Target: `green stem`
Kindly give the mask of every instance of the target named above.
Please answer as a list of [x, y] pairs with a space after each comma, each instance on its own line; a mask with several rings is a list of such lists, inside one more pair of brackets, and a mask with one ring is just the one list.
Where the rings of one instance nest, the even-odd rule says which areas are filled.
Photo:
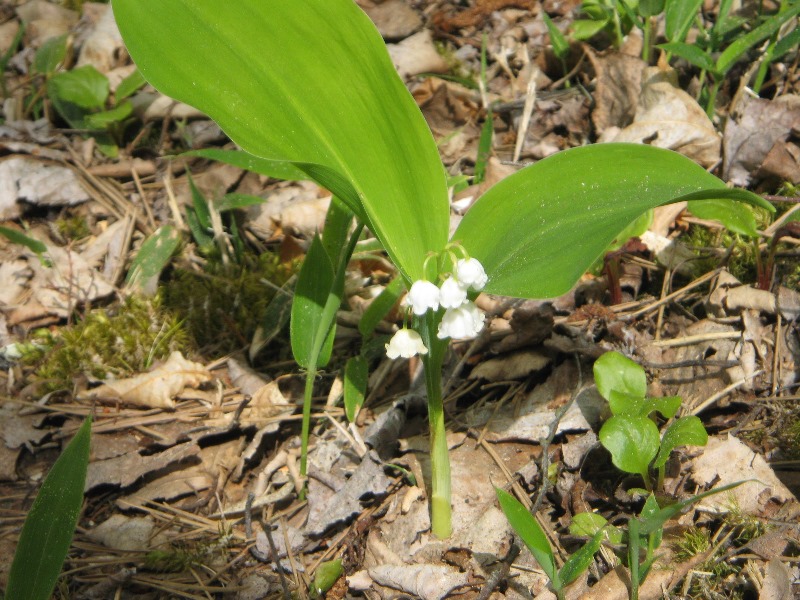
[[723, 81], [715, 76], [714, 78], [714, 82], [709, 92], [709, 97], [707, 103], [706, 112], [709, 119], [713, 119], [715, 111], [715, 107], [717, 94], [722, 82]]
[[629, 538], [628, 549], [628, 563], [630, 575], [631, 590], [630, 591], [630, 600], [638, 600], [639, 596], [639, 522], [635, 517], [631, 517], [628, 524], [628, 534]]
[[643, 61], [649, 65], [652, 46], [652, 21], [650, 17], [644, 17], [643, 38], [642, 57]]
[[447, 344], [436, 337], [436, 332], [440, 316], [429, 312], [425, 318], [421, 319], [420, 332], [428, 351], [423, 357], [428, 402], [429, 424], [430, 429], [431, 489], [430, 499], [431, 507], [431, 528], [434, 535], [440, 539], [448, 538], [452, 533], [451, 500], [451, 476], [442, 393], [442, 365]]

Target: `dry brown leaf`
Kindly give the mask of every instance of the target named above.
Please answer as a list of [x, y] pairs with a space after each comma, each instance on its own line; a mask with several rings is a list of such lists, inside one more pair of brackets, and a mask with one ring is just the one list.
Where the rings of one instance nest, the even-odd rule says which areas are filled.
[[643, 143], [680, 152], [705, 167], [711, 167], [720, 160], [721, 139], [707, 115], [692, 96], [677, 87], [673, 81], [675, 72], [657, 67], [646, 68], [641, 94], [638, 100], [633, 122], [622, 130], [609, 129], [600, 137], [602, 142], [622, 142]]
[[147, 474], [160, 471], [197, 455], [200, 451], [199, 446], [191, 441], [168, 449], [160, 453], [144, 456], [134, 452], [106, 460], [90, 462], [88, 469], [84, 491], [87, 492], [99, 486], [110, 485], [128, 487]]
[[800, 97], [795, 95], [782, 96], [774, 100], [753, 98], [748, 94], [741, 94], [726, 124], [723, 139], [724, 153], [723, 178], [740, 187], [748, 187], [756, 178], [771, 177], [800, 182], [800, 169], [798, 165], [798, 146], [791, 139], [793, 131], [800, 130]]
[[441, 600], [454, 588], [468, 583], [468, 574], [459, 572], [456, 568], [443, 565], [426, 564], [406, 565], [401, 564], [397, 565], [386, 564], [376, 566], [368, 570], [370, 576], [376, 584], [406, 592], [424, 600]]
[[796, 597], [793, 592], [792, 575], [787, 565], [777, 558], [773, 558], [767, 563], [765, 575], [759, 596], [759, 600], [791, 600]]
[[0, 162], [0, 220], [7, 220], [17, 218], [23, 214], [22, 201], [39, 206], [71, 206], [87, 201], [89, 198], [74, 172], [68, 168], [25, 157], [13, 156]]
[[400, 40], [407, 37], [419, 29], [422, 25], [422, 20], [418, 13], [403, 0], [387, 0], [377, 4], [371, 3], [363, 8], [375, 25], [385, 40]]
[[405, 39], [397, 44], [387, 44], [386, 48], [398, 73], [404, 78], [428, 72], [443, 73], [449, 71], [449, 66], [442, 56], [436, 50], [430, 31], [425, 29]]
[[611, 127], [623, 128], [633, 121], [641, 89], [642, 74], [647, 64], [639, 58], [617, 53], [613, 53], [607, 56], [600, 56], [591, 51], [587, 51], [597, 78], [597, 83], [594, 95], [595, 107], [592, 113], [592, 120], [598, 133], [601, 134]]
[[482, 379], [490, 382], [505, 381], [524, 378], [541, 371], [550, 364], [551, 358], [544, 354], [532, 350], [528, 350], [483, 361], [473, 369], [468, 379]]
[[77, 24], [79, 17], [77, 12], [44, 0], [32, 0], [16, 8], [17, 16], [26, 23], [26, 28], [25, 32], [32, 46], [39, 47], [49, 38], [61, 35], [70, 32], [73, 26]]
[[146, 551], [167, 543], [168, 539], [164, 532], [156, 529], [155, 521], [150, 515], [139, 517], [130, 517], [120, 514], [114, 514], [104, 522], [86, 532], [86, 536], [90, 539], [112, 549], [130, 551]]
[[119, 53], [124, 47], [121, 35], [115, 21], [110, 5], [97, 7], [97, 14], [93, 15], [93, 26], [83, 41], [76, 66], [92, 65], [101, 73], [106, 74], [117, 65]]
[[185, 359], [178, 350], [171, 354], [166, 362], [148, 372], [133, 377], [105, 383], [82, 394], [82, 398], [97, 400], [110, 400], [147, 408], [159, 408], [172, 410], [175, 406], [173, 398], [186, 387], [196, 387], [205, 382], [211, 380], [211, 375], [203, 365]]
[[[545, 382], [535, 387], [521, 402], [516, 399], [508, 403], [500, 410], [495, 412], [494, 407], [480, 403], [468, 409], [462, 417], [470, 427], [482, 427], [488, 422], [488, 430], [487, 439], [495, 441], [507, 441], [522, 440], [537, 443], [548, 434], [552, 422], [559, 407], [571, 397], [574, 391], [577, 374], [573, 363], [569, 362], [559, 365]], [[560, 420], [557, 433], [568, 431], [585, 431], [591, 428], [576, 401]]]
[[711, 506], [726, 512], [736, 508], [746, 515], [765, 516], [765, 510], [769, 504], [776, 502], [781, 504], [795, 499], [792, 493], [778, 478], [762, 456], [756, 453], [735, 437], [729, 435], [724, 438], [714, 437], [710, 438], [704, 452], [694, 460], [692, 468], [692, 478], [698, 485], [719, 487], [746, 480], [750, 480], [722, 494], [709, 497], [701, 502], [706, 506]]

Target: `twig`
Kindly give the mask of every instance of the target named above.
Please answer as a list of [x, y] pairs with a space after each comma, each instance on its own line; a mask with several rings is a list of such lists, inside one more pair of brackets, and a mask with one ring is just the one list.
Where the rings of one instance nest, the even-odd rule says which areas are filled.
[[561, 420], [575, 401], [583, 386], [581, 365], [579, 356], [576, 353], [574, 356], [578, 373], [578, 379], [573, 393], [568, 401], [556, 411], [554, 418], [550, 425], [547, 437], [540, 442], [542, 449], [542, 454], [540, 466], [540, 471], [542, 480], [542, 484], [530, 512], [534, 514], [537, 513], [543, 501], [545, 495], [551, 485], [547, 474], [549, 467], [549, 447], [554, 439]]
[[[292, 600], [288, 587], [278, 555], [278, 552], [271, 533], [271, 526], [263, 523], [259, 520], [269, 544], [273, 560], [280, 579], [285, 600]], [[246, 500], [244, 515], [245, 527], [245, 531], [247, 539], [253, 539], [252, 526], [252, 515], [251, 517], [252, 506], [255, 496], [251, 491]], [[250, 548], [251, 555], [259, 561], [266, 563], [270, 562], [270, 557], [259, 550], [254, 543]]]
[[512, 539], [511, 545], [507, 554], [500, 562], [499, 566], [487, 579], [476, 600], [487, 600], [495, 589], [507, 576], [511, 566], [520, 553], [520, 549], [516, 541]]
[[651, 346], [666, 347], [685, 346], [707, 341], [730, 339], [737, 339], [742, 337], [742, 332], [723, 332], [712, 332], [690, 336], [665, 340], [654, 341], [650, 343]]
[[743, 386], [750, 380], [764, 373], [764, 370], [759, 370], [750, 375], [728, 386], [719, 392], [713, 395], [696, 407], [691, 412], [692, 415], [697, 415], [710, 406], [729, 393]]

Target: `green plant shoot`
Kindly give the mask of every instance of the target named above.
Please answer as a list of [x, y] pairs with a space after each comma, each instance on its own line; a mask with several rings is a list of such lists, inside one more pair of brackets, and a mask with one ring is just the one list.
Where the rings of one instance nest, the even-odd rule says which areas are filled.
[[[682, 445], [694, 445], [703, 446], [707, 443], [708, 435], [699, 418], [693, 415], [673, 419], [679, 410], [681, 402], [680, 397], [646, 398], [646, 376], [643, 368], [618, 352], [608, 352], [595, 361], [594, 370], [595, 381], [600, 394], [607, 399], [613, 416], [604, 423], [599, 434], [600, 443], [611, 453], [613, 465], [626, 472], [641, 475], [648, 491], [654, 489], [650, 475], [650, 468], [657, 470], [656, 490], [663, 486], [665, 466], [672, 450]], [[662, 435], [650, 415], [655, 412], [660, 413], [664, 418], [672, 419]]]
[[496, 494], [501, 508], [512, 527], [528, 548], [550, 580], [552, 589], [559, 600], [563, 600], [565, 596], [565, 587], [575, 580], [580, 574], [587, 570], [593, 559], [595, 553], [599, 550], [605, 534], [604, 528], [600, 528], [589, 536], [589, 541], [567, 559], [563, 566], [558, 570], [554, 553], [545, 533], [532, 514], [517, 500], [513, 496], [501, 489], [495, 488]]
[[88, 417], [49, 471], [25, 520], [9, 574], [6, 596], [9, 600], [46, 600], [50, 598], [68, 552], [83, 502], [83, 493], [89, 459], [92, 418]]
[[[142, 75], [160, 91], [207, 112], [259, 167], [296, 176], [298, 172], [333, 192], [362, 225], [374, 233], [397, 268], [409, 293], [407, 325], [388, 344], [389, 356], [405, 357], [421, 353], [428, 392], [432, 466], [431, 505], [433, 534], [446, 538], [451, 532], [450, 474], [442, 400], [441, 369], [450, 339], [475, 336], [484, 318], [472, 301], [479, 290], [521, 297], [547, 298], [566, 292], [627, 224], [649, 209], [691, 195], [692, 200], [735, 199], [770, 208], [762, 199], [750, 193], [731, 189], [685, 157], [649, 146], [608, 144], [569, 150], [527, 167], [493, 187], [471, 208], [450, 240], [447, 180], [434, 140], [418, 107], [395, 70], [378, 31], [352, 0], [309, 0], [301, 4], [270, 0], [241, 0], [228, 6], [209, 0], [113, 0], [113, 10], [123, 38]], [[294, 356], [312, 374], [323, 352], [337, 304], [336, 284], [355, 245], [353, 236], [337, 248], [324, 248], [330, 263], [317, 287], [298, 284], [294, 301], [299, 307], [323, 313], [310, 337], [292, 335]], [[324, 233], [313, 254], [327, 244]], [[309, 389], [303, 416], [310, 415]]]

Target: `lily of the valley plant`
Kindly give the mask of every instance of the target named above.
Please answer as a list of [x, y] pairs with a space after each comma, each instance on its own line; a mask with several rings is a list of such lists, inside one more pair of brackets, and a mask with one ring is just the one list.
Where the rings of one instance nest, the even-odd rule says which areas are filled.
[[[213, 118], [243, 151], [237, 163], [282, 179], [311, 179], [330, 190], [351, 215], [378, 238], [405, 281], [411, 318], [408, 325], [388, 344], [387, 353], [399, 357], [418, 353], [424, 362], [428, 394], [432, 459], [432, 531], [443, 538], [451, 532], [450, 479], [441, 391], [441, 370], [449, 339], [476, 335], [484, 319], [469, 299], [477, 290], [524, 298], [548, 298], [566, 292], [624, 227], [650, 208], [674, 201], [735, 199], [769, 207], [755, 194], [727, 189], [721, 181], [683, 156], [650, 146], [605, 144], [567, 150], [519, 171], [493, 187], [471, 207], [450, 241], [447, 178], [432, 135], [414, 100], [396, 72], [378, 31], [353, 0], [239, 0], [227, 4], [212, 0], [113, 0], [114, 14], [129, 51], [145, 78], [162, 92], [198, 108]], [[318, 270], [319, 287], [298, 285], [295, 300], [311, 312], [334, 313], [343, 263], [355, 243], [333, 243], [326, 233], [310, 250], [327, 266]], [[329, 349], [330, 335], [321, 335], [309, 352], [313, 367]]]

